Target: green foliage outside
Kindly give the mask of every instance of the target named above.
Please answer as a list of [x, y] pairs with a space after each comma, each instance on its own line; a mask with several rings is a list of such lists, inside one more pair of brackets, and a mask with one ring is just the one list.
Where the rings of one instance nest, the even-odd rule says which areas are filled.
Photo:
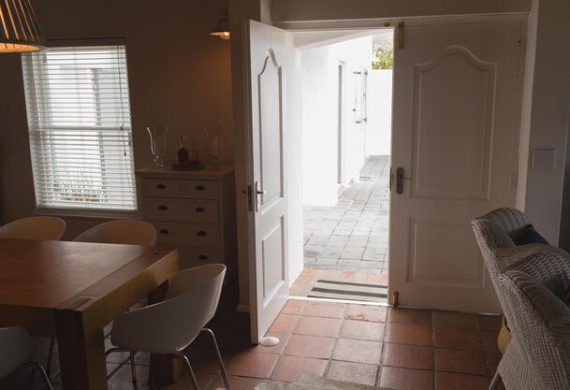
[[372, 63], [372, 69], [378, 70], [381, 69], [393, 69], [393, 49], [389, 48], [376, 47], [374, 51], [374, 57]]

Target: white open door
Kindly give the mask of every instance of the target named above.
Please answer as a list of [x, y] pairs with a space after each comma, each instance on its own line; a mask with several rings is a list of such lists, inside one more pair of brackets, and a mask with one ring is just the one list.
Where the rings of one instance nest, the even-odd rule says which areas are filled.
[[250, 20], [249, 29], [249, 48], [251, 95], [251, 179], [250, 191], [252, 192], [250, 210], [253, 215], [254, 234], [255, 238], [254, 251], [255, 260], [250, 267], [250, 288], [252, 332], [252, 342], [258, 342], [264, 335], [288, 298], [288, 239], [287, 231], [288, 217], [287, 202], [288, 192], [286, 176], [287, 167], [284, 143], [287, 126], [287, 82], [291, 82], [290, 77], [292, 73], [291, 58], [292, 47], [285, 31]]
[[471, 219], [495, 208], [514, 204], [515, 171], [522, 64], [520, 50], [524, 20], [512, 18], [507, 19], [406, 26], [404, 48], [395, 48], [391, 205], [390, 262], [389, 286], [392, 293], [397, 292], [399, 305], [475, 312], [498, 312], [499, 308], [493, 289], [486, 272], [470, 224]]

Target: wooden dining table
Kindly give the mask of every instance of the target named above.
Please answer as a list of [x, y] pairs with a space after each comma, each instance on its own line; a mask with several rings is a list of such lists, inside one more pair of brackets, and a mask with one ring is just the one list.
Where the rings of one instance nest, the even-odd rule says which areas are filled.
[[[8, 239], [0, 239], [0, 326], [24, 326], [32, 335], [57, 337], [63, 390], [76, 390], [107, 389], [103, 328], [118, 315], [147, 296], [151, 302], [161, 300], [166, 292], [168, 280], [178, 271], [178, 253], [177, 249], [134, 245], [110, 244], [55, 241], [39, 241]], [[151, 361], [151, 371], [154, 379], [160, 384], [171, 383], [177, 374], [175, 364], [165, 356], [152, 356]]]

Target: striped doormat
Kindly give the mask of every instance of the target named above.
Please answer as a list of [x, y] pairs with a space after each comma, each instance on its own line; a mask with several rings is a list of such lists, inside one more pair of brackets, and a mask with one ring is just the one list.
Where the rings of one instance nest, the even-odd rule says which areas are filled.
[[387, 303], [387, 286], [374, 284], [369, 284], [349, 282], [322, 280], [317, 280], [308, 296], [314, 298], [321, 298], [345, 300], [363, 301]]

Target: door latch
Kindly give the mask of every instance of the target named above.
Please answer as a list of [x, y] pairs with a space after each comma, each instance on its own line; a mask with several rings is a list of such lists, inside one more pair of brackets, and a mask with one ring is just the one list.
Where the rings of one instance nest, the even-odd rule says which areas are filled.
[[240, 191], [247, 196], [248, 210], [249, 211], [253, 211], [253, 201], [252, 186], [250, 185], [248, 185], [245, 190]]
[[405, 177], [404, 167], [398, 167], [396, 171], [396, 193], [400, 195], [404, 192], [404, 180], [411, 180], [411, 178], [409, 177]]
[[404, 170], [402, 167], [398, 167], [396, 173], [396, 193], [398, 194], [402, 194], [404, 190], [404, 182], [403, 184], [404, 176]]

